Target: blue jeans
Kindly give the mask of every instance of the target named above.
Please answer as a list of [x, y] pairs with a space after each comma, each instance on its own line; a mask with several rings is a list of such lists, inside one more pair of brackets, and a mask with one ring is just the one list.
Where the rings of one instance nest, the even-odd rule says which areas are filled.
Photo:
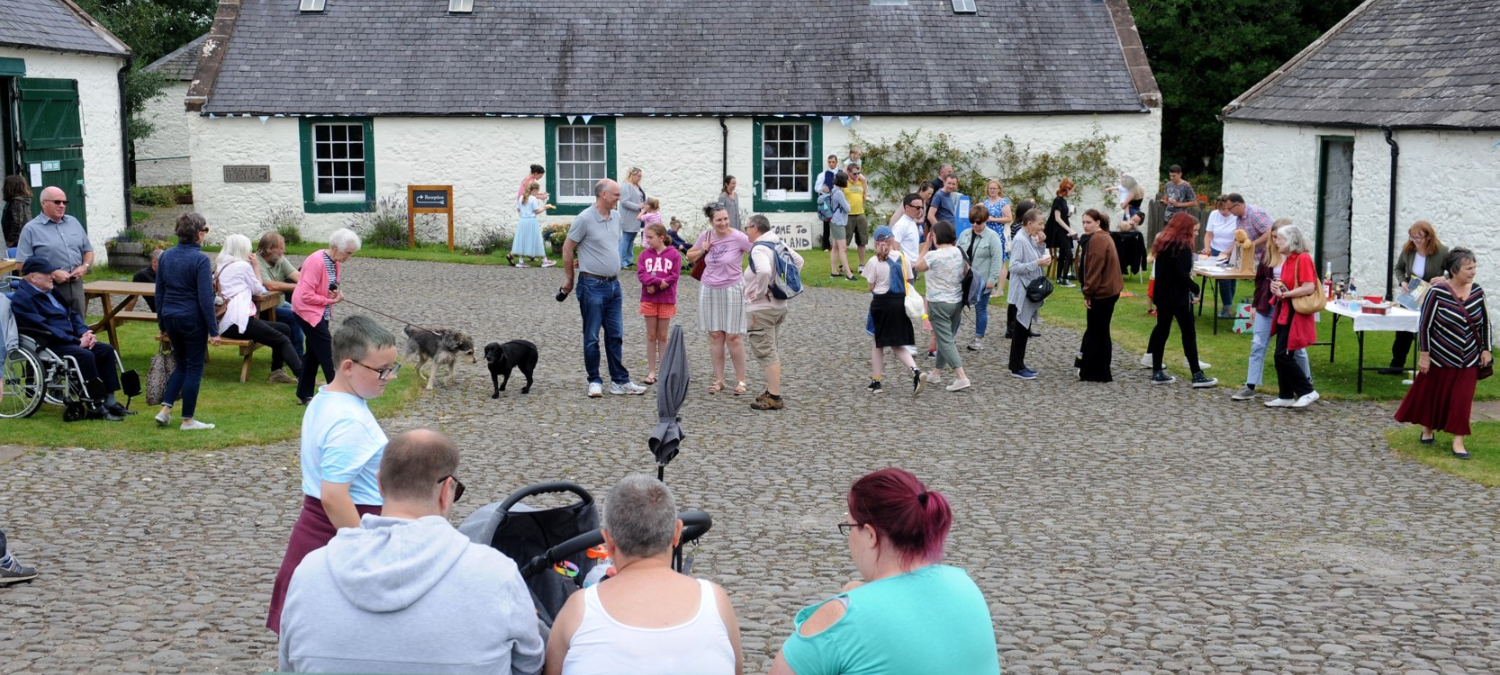
[[305, 359], [303, 330], [300, 323], [296, 320], [294, 311], [290, 303], [283, 303], [275, 309], [275, 321], [289, 325], [291, 330], [290, 337], [294, 351], [298, 357], [299, 362]]
[[[1233, 314], [1235, 310], [1233, 303], [1235, 293], [1237, 286], [1236, 280], [1231, 279], [1227, 280], [1221, 280], [1217, 281], [1219, 294], [1221, 302], [1221, 312]], [[1220, 255], [1223, 251], [1216, 250], [1211, 248], [1211, 253], [1215, 256]]]
[[[978, 303], [973, 307], [975, 319], [975, 333], [976, 339], [982, 339], [987, 331], [989, 302], [993, 289], [988, 289], [981, 292]], [[957, 338], [962, 322], [962, 311], [953, 320], [953, 336]]]
[[171, 407], [180, 397], [182, 401], [181, 415], [184, 419], [193, 418], [206, 360], [208, 333], [206, 329], [197, 319], [164, 316], [159, 319], [160, 327], [168, 334], [173, 352], [176, 367], [169, 379], [164, 393], [163, 404]]
[[[1272, 337], [1272, 317], [1258, 312], [1254, 314], [1252, 328], [1252, 344], [1246, 381], [1247, 385], [1260, 386], [1263, 381], [1263, 370], [1267, 353]], [[1310, 382], [1312, 378], [1309, 360], [1305, 349], [1295, 351], [1293, 355], [1298, 365]]]
[[586, 371], [590, 383], [602, 383], [599, 373], [600, 350], [598, 334], [602, 326], [605, 336], [605, 346], [611, 383], [624, 384], [631, 380], [622, 358], [623, 333], [622, 292], [618, 280], [602, 280], [580, 274], [576, 291], [582, 317], [583, 331], [583, 347]]
[[619, 245], [619, 251], [621, 263], [621, 269], [634, 264], [635, 260], [633, 253], [634, 243], [638, 232], [623, 232], [621, 238]]

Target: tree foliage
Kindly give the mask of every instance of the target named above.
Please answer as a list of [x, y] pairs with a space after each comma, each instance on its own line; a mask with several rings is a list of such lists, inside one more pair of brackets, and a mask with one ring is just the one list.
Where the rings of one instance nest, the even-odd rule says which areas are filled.
[[1163, 165], [1182, 164], [1190, 174], [1205, 170], [1217, 174], [1222, 168], [1222, 124], [1218, 119], [1223, 107], [1306, 47], [1360, 4], [1360, 0], [1133, 0], [1132, 7], [1137, 26], [1163, 96]]
[[163, 76], [146, 72], [143, 68], [208, 31], [217, 6], [217, 0], [77, 0], [78, 4], [112, 33], [130, 47], [134, 56], [134, 66], [125, 81], [125, 106], [131, 113], [126, 125], [129, 138], [134, 141], [149, 135], [153, 129], [149, 121], [141, 116], [145, 103], [161, 94], [167, 83]]

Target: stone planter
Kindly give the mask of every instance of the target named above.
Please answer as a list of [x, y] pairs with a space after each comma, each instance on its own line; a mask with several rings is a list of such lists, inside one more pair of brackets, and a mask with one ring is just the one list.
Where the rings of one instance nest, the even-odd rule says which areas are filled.
[[109, 258], [108, 263], [112, 269], [128, 272], [133, 272], [150, 267], [150, 253], [143, 244], [132, 242], [121, 242], [108, 247]]
[[193, 193], [188, 193], [186, 194], [179, 194], [175, 196], [175, 200], [178, 205], [192, 205], [194, 202]]

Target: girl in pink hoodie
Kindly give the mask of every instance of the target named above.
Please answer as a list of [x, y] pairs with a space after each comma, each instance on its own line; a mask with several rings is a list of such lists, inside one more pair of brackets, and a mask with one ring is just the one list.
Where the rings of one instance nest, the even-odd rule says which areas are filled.
[[665, 227], [658, 220], [644, 228], [646, 246], [637, 259], [637, 275], [642, 287], [640, 313], [645, 319], [647, 335], [646, 343], [649, 374], [643, 384], [651, 385], [656, 382], [658, 362], [665, 348], [669, 333], [671, 319], [676, 313], [676, 294], [678, 279], [681, 272], [681, 255], [675, 248], [669, 245], [670, 239]]

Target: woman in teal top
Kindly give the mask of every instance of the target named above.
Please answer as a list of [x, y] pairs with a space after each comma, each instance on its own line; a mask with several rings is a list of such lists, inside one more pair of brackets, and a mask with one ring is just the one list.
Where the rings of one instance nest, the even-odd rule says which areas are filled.
[[911, 472], [888, 467], [856, 480], [847, 497], [849, 513], [838, 529], [848, 535], [850, 552], [863, 581], [853, 581], [831, 599], [798, 612], [796, 626], [770, 671], [772, 675], [912, 675], [937, 674], [999, 675], [1000, 669], [992, 618], [980, 590], [963, 569], [939, 564], [953, 515], [941, 493], [929, 492]]

